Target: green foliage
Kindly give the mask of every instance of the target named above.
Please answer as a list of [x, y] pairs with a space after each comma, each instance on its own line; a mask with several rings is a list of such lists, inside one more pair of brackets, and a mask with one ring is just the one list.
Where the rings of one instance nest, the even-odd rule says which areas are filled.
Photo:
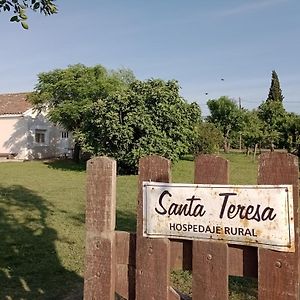
[[225, 96], [223, 96], [217, 99], [208, 100], [207, 104], [210, 111], [210, 116], [208, 117], [208, 121], [214, 124], [221, 130], [223, 134], [224, 144], [224, 149], [227, 153], [229, 147], [229, 143], [230, 135], [241, 130], [243, 125], [243, 111], [239, 109], [237, 103], [233, 100]]
[[[122, 81], [115, 72], [107, 71], [103, 66], [99, 65], [92, 67], [88, 67], [81, 64], [75, 64], [77, 65], [72, 65], [65, 69], [58, 69], [48, 72], [38, 74], [38, 82], [35, 88], [35, 92], [31, 95], [29, 99], [35, 106], [38, 109], [50, 108], [51, 110], [50, 116], [53, 122], [59, 123], [62, 122], [63, 126], [64, 118], [58, 115], [60, 114], [52, 116], [52, 113], [57, 107], [60, 112], [62, 106], [75, 103], [79, 106], [85, 106], [86, 102], [91, 103], [103, 98], [116, 91], [120, 91], [126, 88], [127, 84]], [[73, 123], [70, 127], [74, 127]]]
[[75, 65], [63, 70], [59, 69], [46, 73], [39, 74], [39, 79], [34, 92], [29, 98], [37, 109], [47, 109], [50, 120], [61, 125], [66, 129], [73, 132], [76, 144], [80, 145], [84, 151], [94, 155], [106, 155], [117, 159], [119, 168], [124, 172], [135, 172], [139, 158], [148, 154], [159, 154], [176, 161], [182, 154], [188, 153], [193, 134], [193, 128], [201, 119], [200, 109], [196, 103], [188, 104], [179, 94], [179, 87], [176, 81], [149, 80], [144, 82], [135, 80], [133, 73], [129, 70], [107, 71], [103, 66], [88, 67], [81, 65]]
[[21, 0], [23, 1], [17, 0], [1, 0], [0, 3], [0, 12], [11, 12], [14, 14], [13, 15], [10, 19], [11, 22], [21, 22], [21, 24], [24, 29], [28, 29], [28, 24], [25, 22], [27, 19], [26, 9], [30, 9], [34, 11], [39, 11], [39, 12], [44, 14], [45, 15], [51, 15], [57, 13], [57, 7], [54, 3], [55, 0]]
[[109, 71], [109, 75], [110, 75], [118, 81], [123, 83], [127, 85], [128, 85], [134, 82], [136, 79], [134, 74], [133, 71], [127, 68], [121, 68], [123, 69], [113, 70]]
[[82, 133], [81, 130], [83, 122], [86, 117], [87, 112], [92, 105], [100, 99], [104, 99], [113, 93], [124, 91], [128, 85], [128, 81], [132, 80], [133, 76], [132, 72], [128, 70], [108, 71], [101, 65], [97, 65], [93, 67], [87, 67], [81, 64], [77, 64], [64, 69], [58, 69], [38, 75], [38, 82], [35, 88], [35, 92], [30, 95], [29, 99], [36, 109], [41, 110], [47, 110], [49, 119], [54, 123], [59, 124], [67, 130], [73, 132], [75, 137], [75, 142], [77, 143]]
[[285, 142], [283, 146], [289, 151], [287, 152], [292, 152], [296, 154], [300, 157], [300, 116], [294, 113], [287, 113], [285, 117], [285, 120], [282, 127], [282, 133], [284, 142]]
[[287, 114], [283, 106], [283, 98], [277, 73], [273, 69], [271, 84], [268, 97], [266, 101], [261, 104], [258, 108], [258, 116], [263, 124], [263, 132], [264, 142], [268, 145], [273, 152], [275, 146], [281, 144], [285, 144], [283, 133]]
[[280, 89], [280, 84], [278, 76], [275, 70], [273, 70], [272, 73], [272, 77], [271, 84], [268, 96], [267, 101], [275, 101], [282, 102], [284, 98], [282, 94], [281, 87]]
[[243, 141], [247, 149], [253, 147], [262, 141], [264, 135], [263, 130], [263, 124], [261, 120], [259, 119], [257, 111], [253, 110], [255, 111], [245, 111], [244, 116], [244, 126], [242, 132]]
[[138, 161], [140, 157], [151, 154], [158, 154], [163, 156], [172, 160], [176, 160], [183, 154], [188, 153], [191, 139], [194, 133], [193, 129], [196, 123], [200, 122], [201, 118], [201, 114], [200, 109], [196, 103], [188, 104], [179, 94], [179, 87], [176, 81], [166, 81], [155, 79], [144, 81], [136, 81], [131, 84], [127, 90], [113, 94], [106, 98], [93, 103], [86, 111], [87, 114], [83, 121], [83, 126], [81, 132], [78, 136], [81, 144], [85, 150], [98, 155], [106, 155], [114, 158], [118, 161], [119, 171], [126, 172], [136, 172]]
[[282, 136], [283, 127], [285, 120], [286, 116], [286, 112], [281, 101], [265, 101], [259, 106], [258, 111], [258, 115], [263, 124], [263, 135], [265, 143], [270, 146], [271, 150], [274, 150], [275, 145], [279, 143]]
[[195, 126], [194, 131], [194, 140], [192, 144], [191, 151], [195, 157], [199, 153], [206, 154], [218, 153], [223, 141], [223, 137], [222, 133], [214, 124], [205, 122]]

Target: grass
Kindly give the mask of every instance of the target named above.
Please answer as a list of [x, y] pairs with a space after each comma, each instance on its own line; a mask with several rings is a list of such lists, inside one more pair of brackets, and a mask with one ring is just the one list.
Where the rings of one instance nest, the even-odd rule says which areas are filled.
[[241, 277], [229, 276], [229, 296], [230, 300], [256, 300], [257, 298], [257, 279], [251, 278], [245, 278]]
[[29, 163], [0, 163], [0, 170], [0, 232], [1, 236], [0, 249], [0, 299], [62, 299], [62, 295], [66, 294], [82, 281], [83, 270], [84, 240], [84, 187], [85, 173], [81, 172], [68, 171], [52, 168], [41, 162], [31, 162]]
[[222, 154], [221, 157], [222, 156], [230, 162], [230, 174], [229, 179], [230, 183], [235, 184], [257, 184], [257, 166], [258, 168], [257, 160], [254, 161], [253, 158], [242, 153], [230, 153], [226, 154]]
[[[257, 300], [257, 279], [253, 278], [248, 278], [233, 276], [229, 276], [229, 300]], [[182, 293], [191, 297], [192, 295], [192, 272], [187, 270], [175, 270], [177, 271], [172, 271], [170, 275], [170, 279], [174, 288]]]
[[[75, 165], [70, 162], [57, 161], [46, 163], [36, 161], [24, 163], [0, 163], [0, 232], [1, 236], [0, 249], [0, 299], [62, 299], [83, 282], [84, 241], [85, 169], [84, 165]], [[117, 230], [135, 231], [135, 218], [137, 183], [137, 176], [117, 176]], [[229, 154], [223, 156], [231, 162], [230, 182], [236, 184], [252, 184], [256, 182], [256, 163], [242, 154]], [[192, 161], [182, 160], [172, 166], [172, 174], [173, 182], [193, 182], [194, 167]], [[231, 291], [236, 290], [235, 286], [242, 286], [239, 281], [235, 284], [231, 279]], [[232, 300], [239, 299], [255, 299], [253, 298], [231, 298]], [[190, 278], [186, 275], [182, 279]]]

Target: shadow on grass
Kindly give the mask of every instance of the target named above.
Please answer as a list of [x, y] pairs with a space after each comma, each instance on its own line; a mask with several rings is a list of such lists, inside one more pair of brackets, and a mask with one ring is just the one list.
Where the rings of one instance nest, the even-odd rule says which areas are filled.
[[66, 159], [56, 159], [58, 160], [53, 160], [44, 162], [48, 167], [52, 169], [56, 169], [64, 171], [71, 171], [82, 172], [86, 171], [86, 162], [75, 163], [74, 161]]
[[66, 270], [61, 264], [55, 248], [55, 243], [58, 239], [57, 232], [53, 229], [47, 226], [46, 218], [52, 211], [51, 205], [45, 200], [30, 190], [18, 185], [7, 187], [0, 186], [0, 234], [1, 238], [0, 247], [0, 299], [64, 299], [64, 295], [76, 286], [80, 286], [83, 280], [76, 273]]
[[189, 161], [194, 161], [195, 160], [194, 155], [190, 154], [186, 154], [188, 155], [184, 155], [180, 157], [180, 160]]
[[77, 226], [83, 226], [85, 223], [85, 212], [80, 213], [71, 215], [71, 219], [73, 223]]
[[116, 229], [122, 231], [135, 232], [136, 230], [136, 215], [130, 212], [123, 211], [117, 210], [116, 223]]
[[230, 299], [234, 300], [237, 299], [257, 300], [258, 295], [257, 287], [258, 289], [258, 283], [256, 278], [245, 277], [229, 276], [229, 281]]
[[[116, 221], [116, 230], [123, 231], [131, 232], [135, 232], [136, 230], [136, 215], [130, 212], [122, 211], [118, 209], [117, 208]], [[85, 216], [84, 212], [79, 214], [75, 214], [71, 216], [72, 223], [73, 221], [75, 225], [83, 226], [82, 225], [86, 223], [85, 222]]]

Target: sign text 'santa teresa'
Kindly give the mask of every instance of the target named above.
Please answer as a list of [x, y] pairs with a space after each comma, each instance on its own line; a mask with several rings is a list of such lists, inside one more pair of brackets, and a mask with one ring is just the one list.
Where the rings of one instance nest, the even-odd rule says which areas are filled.
[[234, 244], [250, 245], [288, 252], [294, 252], [294, 223], [293, 206], [292, 185], [257, 185], [253, 186], [178, 184], [151, 182], [143, 182], [144, 236], [155, 238], [156, 237], [208, 240], [218, 240]]

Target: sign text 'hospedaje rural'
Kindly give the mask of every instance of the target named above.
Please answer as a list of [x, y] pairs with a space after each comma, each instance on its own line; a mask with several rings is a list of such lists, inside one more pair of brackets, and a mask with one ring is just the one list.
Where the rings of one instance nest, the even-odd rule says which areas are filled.
[[244, 186], [230, 185], [175, 184], [155, 182], [143, 182], [144, 236], [154, 238], [173, 238], [207, 240], [219, 240], [234, 244], [251, 245], [282, 251], [295, 252], [294, 237], [294, 227], [293, 204], [292, 185], [248, 185]]

